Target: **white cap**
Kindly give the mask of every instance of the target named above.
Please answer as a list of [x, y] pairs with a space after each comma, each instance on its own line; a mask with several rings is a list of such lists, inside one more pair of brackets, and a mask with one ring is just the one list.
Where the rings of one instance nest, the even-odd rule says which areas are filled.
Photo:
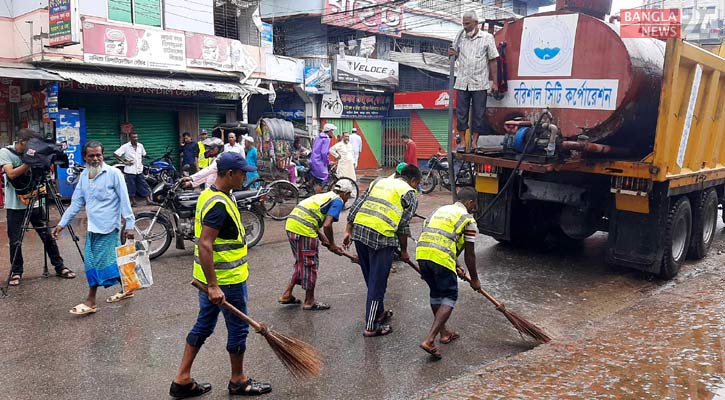
[[243, 138], [244, 140], [249, 142], [254, 143], [254, 139], [252, 137], [248, 135], [244, 135]]
[[357, 133], [357, 128], [352, 128], [351, 132], [353, 133]]
[[348, 193], [352, 193], [354, 188], [352, 183], [345, 179], [339, 181], [334, 184], [333, 190], [336, 191]]
[[329, 124], [325, 124], [323, 128], [323, 132], [329, 132], [327, 131], [337, 130], [337, 127], [333, 124], [327, 123]]

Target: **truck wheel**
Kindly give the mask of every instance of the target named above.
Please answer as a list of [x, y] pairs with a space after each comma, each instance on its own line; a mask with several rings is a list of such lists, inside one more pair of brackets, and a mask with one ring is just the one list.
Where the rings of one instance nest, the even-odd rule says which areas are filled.
[[688, 254], [688, 258], [695, 259], [701, 259], [706, 256], [713, 241], [715, 234], [717, 224], [718, 206], [718, 200], [717, 193], [712, 189], [708, 189], [700, 194], [697, 203], [692, 211], [693, 216], [692, 221], [692, 231], [690, 244]]
[[671, 206], [667, 217], [665, 229], [663, 257], [660, 272], [660, 276], [666, 279], [671, 279], [677, 275], [686, 256], [690, 241], [692, 222], [691, 206], [687, 197], [681, 197]]

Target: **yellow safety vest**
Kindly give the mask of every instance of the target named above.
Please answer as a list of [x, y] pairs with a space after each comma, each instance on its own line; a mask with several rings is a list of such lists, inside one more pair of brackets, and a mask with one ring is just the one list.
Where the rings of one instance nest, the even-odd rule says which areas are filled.
[[475, 219], [458, 205], [448, 205], [438, 208], [424, 224], [423, 229], [417, 244], [416, 253], [416, 259], [421, 260], [429, 260], [456, 272], [456, 260], [459, 253], [463, 248], [465, 239], [462, 232], [469, 223], [475, 223]]
[[385, 178], [380, 178], [371, 184], [367, 197], [359, 209], [354, 219], [354, 223], [370, 228], [387, 237], [394, 237], [403, 214], [402, 197], [407, 193], [414, 190], [410, 185], [401, 179], [389, 177]]
[[[203, 191], [198, 198], [195, 216], [195, 237], [199, 240], [202, 228], [202, 222], [207, 212], [217, 203], [223, 203], [228, 214], [234, 220], [238, 233], [238, 237], [230, 240], [217, 237], [213, 243], [213, 261], [218, 284], [223, 286], [245, 282], [248, 276], [247, 245], [245, 239], [245, 233], [240, 214], [234, 202], [225, 194], [210, 188]], [[207, 283], [199, 258], [199, 248], [197, 243], [194, 250], [194, 260], [193, 277], [202, 282]]]
[[325, 217], [320, 210], [335, 199], [340, 197], [335, 193], [331, 191], [325, 193], [321, 193], [304, 200], [295, 207], [287, 218], [285, 229], [296, 234], [308, 237], [318, 237], [318, 232], [324, 221]]
[[205, 157], [205, 147], [201, 141], [199, 141], [198, 144], [199, 149], [198, 164], [199, 169], [201, 169], [205, 168], [209, 166], [211, 162], [211, 159]]

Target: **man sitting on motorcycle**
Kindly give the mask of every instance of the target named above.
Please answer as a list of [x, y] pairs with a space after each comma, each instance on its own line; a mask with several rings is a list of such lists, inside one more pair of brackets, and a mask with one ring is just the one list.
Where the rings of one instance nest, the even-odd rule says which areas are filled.
[[184, 188], [196, 188], [202, 186], [204, 183], [208, 187], [212, 185], [216, 179], [217, 171], [216, 161], [218, 157], [224, 150], [224, 142], [219, 138], [213, 138], [215, 137], [206, 139], [203, 143], [205, 150], [204, 156], [208, 159], [213, 159], [209, 166], [204, 168], [190, 176], [181, 178]]

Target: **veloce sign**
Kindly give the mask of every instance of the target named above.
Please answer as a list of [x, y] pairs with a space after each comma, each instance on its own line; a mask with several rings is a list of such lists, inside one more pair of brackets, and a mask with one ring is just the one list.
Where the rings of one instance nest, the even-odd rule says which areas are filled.
[[335, 60], [334, 77], [335, 82], [392, 86], [397, 86], [399, 83], [399, 64], [396, 62], [367, 58], [337, 55]]

